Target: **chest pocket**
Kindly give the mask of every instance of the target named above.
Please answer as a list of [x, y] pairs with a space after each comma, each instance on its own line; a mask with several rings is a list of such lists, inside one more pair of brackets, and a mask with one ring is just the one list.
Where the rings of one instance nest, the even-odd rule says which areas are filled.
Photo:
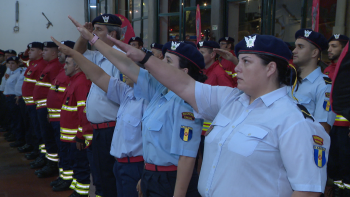
[[157, 120], [153, 120], [149, 121], [146, 125], [147, 129], [151, 131], [160, 131], [163, 125], [163, 123]]
[[141, 121], [141, 120], [129, 114], [124, 114], [122, 118], [122, 119], [124, 122], [124, 127], [123, 131], [124, 135], [124, 138], [129, 141], [135, 139], [136, 134], [137, 135], [141, 135], [141, 131], [140, 127], [138, 130], [137, 128], [139, 125]]
[[306, 107], [308, 111], [312, 114], [314, 113], [315, 109], [315, 104], [312, 100], [312, 98], [304, 95], [303, 95], [301, 96], [300, 96], [296, 99], [298, 99], [299, 104], [301, 104]]
[[231, 120], [225, 116], [219, 113], [214, 120], [208, 130], [212, 129], [211, 130], [205, 138], [205, 142], [209, 143], [213, 141], [218, 133], [224, 129], [224, 127], [225, 127], [229, 124]]
[[247, 125], [242, 128], [235, 133], [230, 140], [229, 144], [228, 145], [228, 149], [231, 151], [246, 157], [251, 155], [254, 151], [260, 141], [265, 138], [265, 137], [268, 133], [267, 131], [258, 127], [250, 125]]

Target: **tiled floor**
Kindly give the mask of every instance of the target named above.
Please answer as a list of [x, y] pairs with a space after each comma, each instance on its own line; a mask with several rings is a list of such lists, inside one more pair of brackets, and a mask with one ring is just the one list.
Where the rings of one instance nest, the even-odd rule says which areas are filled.
[[[0, 197], [68, 197], [74, 191], [72, 190], [60, 192], [53, 192], [49, 184], [53, 180], [58, 177], [44, 178], [39, 178], [34, 174], [34, 170], [30, 169], [29, 165], [30, 161], [25, 159], [24, 154], [18, 152], [16, 148], [12, 148], [8, 145], [11, 144], [5, 140], [2, 133], [0, 133]], [[90, 193], [94, 193], [94, 188], [90, 188]], [[89, 196], [95, 196], [94, 194]]]

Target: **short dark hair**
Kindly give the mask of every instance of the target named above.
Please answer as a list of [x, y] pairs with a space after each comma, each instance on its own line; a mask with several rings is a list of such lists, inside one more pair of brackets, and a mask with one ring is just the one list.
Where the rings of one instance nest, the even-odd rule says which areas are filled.
[[199, 82], [204, 83], [206, 81], [207, 77], [195, 64], [183, 57], [179, 56], [178, 55], [179, 59], [179, 67], [182, 68], [188, 68], [188, 75], [192, 77], [195, 80]]

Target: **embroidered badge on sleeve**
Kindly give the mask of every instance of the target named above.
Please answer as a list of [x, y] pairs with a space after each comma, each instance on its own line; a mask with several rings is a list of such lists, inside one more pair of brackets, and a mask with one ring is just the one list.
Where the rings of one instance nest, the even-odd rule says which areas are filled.
[[183, 141], [187, 142], [191, 140], [192, 139], [193, 129], [192, 127], [185, 126], [181, 126], [180, 133], [180, 137]]

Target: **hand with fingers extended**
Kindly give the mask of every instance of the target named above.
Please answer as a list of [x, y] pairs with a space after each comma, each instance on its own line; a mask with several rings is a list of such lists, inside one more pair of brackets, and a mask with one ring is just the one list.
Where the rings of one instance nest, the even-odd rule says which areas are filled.
[[70, 16], [68, 16], [68, 17], [77, 28], [80, 33], [82, 38], [87, 39], [85, 40], [90, 41], [93, 37], [92, 30], [93, 32], [93, 27], [91, 23], [85, 23], [84, 27], [83, 25], [82, 25], [72, 17]]
[[65, 54], [66, 55], [71, 56], [75, 55], [73, 54], [78, 52], [73, 49], [63, 44], [60, 43], [62, 42], [57, 41], [55, 38], [51, 37], [51, 40], [60, 48], [58, 48], [61, 52]]
[[87, 22], [84, 24], [84, 28], [85, 28], [91, 33], [92, 33], [94, 29], [92, 23], [91, 22]]
[[225, 59], [229, 61], [234, 62], [235, 60], [235, 58], [232, 53], [223, 49], [214, 48], [213, 51], [215, 52]]
[[125, 52], [127, 57], [128, 57], [133, 60], [133, 61], [138, 62], [142, 61], [146, 54], [141, 50], [131, 46], [108, 35], [107, 37], [119, 48]]

